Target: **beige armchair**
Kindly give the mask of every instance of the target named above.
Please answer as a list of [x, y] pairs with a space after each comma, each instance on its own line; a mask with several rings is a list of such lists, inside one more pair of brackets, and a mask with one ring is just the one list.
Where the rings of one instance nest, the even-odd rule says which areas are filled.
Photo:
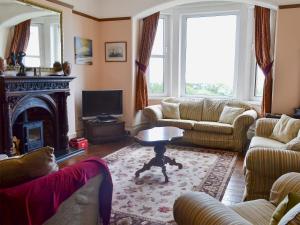
[[289, 192], [295, 192], [300, 193], [300, 173], [289, 173], [280, 177], [273, 185], [271, 189], [271, 193], [268, 201], [264, 199], [260, 199], [236, 204], [231, 206], [226, 206], [215, 199], [204, 193], [195, 192], [186, 194], [177, 199], [174, 204], [174, 218], [178, 225], [269, 225], [273, 213], [277, 206]]
[[300, 172], [300, 151], [290, 150], [288, 149], [288, 145], [269, 138], [270, 137], [275, 126], [279, 119], [262, 118], [257, 121], [255, 137], [251, 140], [250, 146], [245, 158], [244, 166], [246, 186], [244, 196], [244, 200], [251, 200], [261, 198], [268, 199], [272, 185], [280, 176], [289, 172]]

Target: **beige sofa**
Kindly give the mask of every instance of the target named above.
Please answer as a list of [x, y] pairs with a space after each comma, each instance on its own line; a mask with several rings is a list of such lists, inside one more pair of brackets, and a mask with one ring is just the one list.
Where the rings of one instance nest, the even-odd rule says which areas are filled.
[[282, 175], [289, 172], [300, 172], [300, 151], [293, 150], [289, 150], [287, 145], [278, 141], [269, 138], [271, 135], [276, 124], [280, 120], [276, 119], [266, 118], [257, 119], [255, 137], [252, 138], [250, 145], [245, 158], [244, 165], [246, 187], [244, 195], [244, 200], [250, 200], [260, 198], [267, 199], [270, 194], [270, 189], [275, 180]]
[[[290, 192], [300, 193], [300, 173], [290, 173], [282, 176], [273, 184], [268, 200], [260, 199], [236, 204], [229, 206], [225, 206], [220, 202], [204, 193], [194, 192], [186, 194], [178, 198], [175, 202], [173, 210], [175, 220], [178, 225], [269, 225], [271, 220], [272, 215], [278, 205], [284, 198]], [[280, 222], [286, 221], [286, 218], [282, 218]], [[298, 223], [287, 223], [290, 224], [300, 224]], [[287, 224], [286, 222], [281, 224]]]
[[[247, 142], [247, 132], [249, 128], [254, 122], [257, 117], [257, 112], [251, 108], [248, 104], [235, 100], [215, 100], [206, 98], [192, 99], [168, 98], [163, 102], [179, 103], [180, 119], [167, 119], [163, 117], [161, 105], [156, 105], [150, 106], [144, 109], [144, 114], [146, 115], [153, 126], [174, 126], [185, 130], [183, 138], [184, 141], [207, 147], [229, 149], [236, 151], [243, 151], [244, 148]], [[225, 105], [235, 107], [245, 108], [245, 112], [236, 118], [232, 124], [219, 123], [218, 121]]]

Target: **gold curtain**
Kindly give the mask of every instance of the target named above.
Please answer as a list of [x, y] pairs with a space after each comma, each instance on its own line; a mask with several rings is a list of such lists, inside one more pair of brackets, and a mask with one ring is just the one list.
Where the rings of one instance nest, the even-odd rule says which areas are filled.
[[271, 43], [270, 20], [270, 9], [264, 8], [259, 6], [255, 6], [255, 47], [256, 59], [258, 64], [262, 70], [265, 76], [262, 105], [261, 110], [262, 115], [265, 115], [267, 113], [271, 113], [272, 101], [272, 83], [273, 85], [272, 70], [273, 62], [270, 55], [271, 47]]
[[160, 13], [159, 12], [154, 14], [143, 19], [143, 24], [142, 35], [139, 52], [139, 59], [136, 63], [138, 67], [136, 82], [136, 110], [141, 110], [148, 106], [148, 92], [146, 79], [145, 74], [150, 61], [151, 53], [156, 34], [159, 18]]

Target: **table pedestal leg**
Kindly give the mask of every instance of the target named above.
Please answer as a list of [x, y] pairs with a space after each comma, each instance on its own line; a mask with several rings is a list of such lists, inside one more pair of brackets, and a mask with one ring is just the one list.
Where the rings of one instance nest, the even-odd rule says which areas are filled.
[[165, 145], [163, 144], [157, 144], [154, 148], [154, 150], [156, 154], [157, 155], [148, 162], [150, 163], [144, 164], [143, 168], [142, 168], [135, 173], [135, 177], [139, 177], [140, 173], [141, 173], [147, 170], [150, 170], [152, 166], [157, 166], [162, 168], [162, 172], [165, 178], [165, 182], [166, 184], [169, 180], [166, 172], [166, 168], [165, 164], [173, 165], [178, 166], [179, 169], [182, 169], [182, 164], [176, 162], [176, 160], [166, 156], [164, 154], [166, 151]]

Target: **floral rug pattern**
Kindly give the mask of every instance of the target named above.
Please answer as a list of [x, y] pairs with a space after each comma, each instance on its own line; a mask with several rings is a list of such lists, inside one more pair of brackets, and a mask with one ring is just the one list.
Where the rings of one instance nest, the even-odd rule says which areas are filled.
[[205, 192], [220, 201], [223, 195], [236, 161], [237, 153], [224, 151], [190, 147], [168, 146], [166, 155], [183, 164], [183, 168], [179, 170], [177, 166], [167, 165], [167, 173], [169, 177], [169, 182], [164, 184], [164, 178], [160, 167], [152, 167], [151, 170], [143, 172], [139, 178], [135, 178], [135, 172], [151, 159], [155, 154], [152, 147], [144, 147], [138, 144], [134, 144], [105, 157], [111, 172], [114, 185], [113, 202], [113, 209], [111, 221], [111, 225], [147, 225], [176, 224], [173, 219], [173, 205], [176, 198], [185, 193], [191, 191], [200, 191]]

